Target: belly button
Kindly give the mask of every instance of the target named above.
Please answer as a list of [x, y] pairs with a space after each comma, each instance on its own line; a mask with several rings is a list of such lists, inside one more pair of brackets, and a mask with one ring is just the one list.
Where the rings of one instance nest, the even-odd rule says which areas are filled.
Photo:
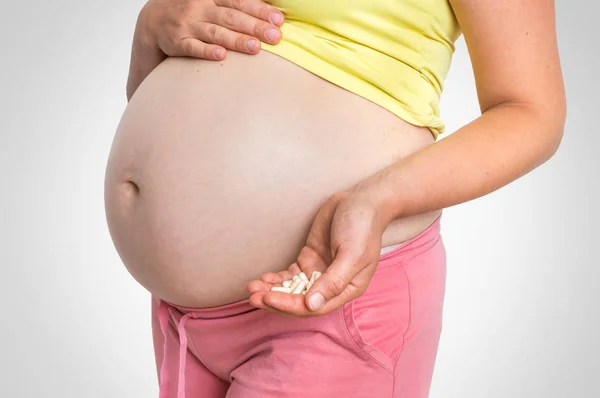
[[124, 200], [131, 200], [136, 198], [139, 194], [140, 190], [138, 185], [132, 181], [126, 180], [127, 181], [123, 181], [119, 184], [121, 185], [119, 190]]

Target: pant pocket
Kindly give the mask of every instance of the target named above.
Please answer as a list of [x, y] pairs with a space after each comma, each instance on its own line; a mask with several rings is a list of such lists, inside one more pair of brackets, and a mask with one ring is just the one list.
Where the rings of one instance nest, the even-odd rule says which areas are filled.
[[405, 335], [410, 324], [410, 292], [408, 279], [401, 263], [389, 265], [383, 270], [376, 272], [367, 290], [358, 298], [344, 305], [343, 310], [344, 321], [350, 337], [360, 352], [391, 372], [397, 359], [403, 350]]

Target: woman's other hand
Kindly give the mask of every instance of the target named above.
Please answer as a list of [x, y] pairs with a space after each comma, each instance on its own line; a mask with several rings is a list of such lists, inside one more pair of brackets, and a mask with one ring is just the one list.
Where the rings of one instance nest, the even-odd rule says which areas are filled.
[[[330, 197], [317, 213], [305, 244], [295, 262], [287, 270], [277, 273], [267, 273], [262, 275], [260, 280], [251, 281], [247, 288], [251, 294], [250, 303], [256, 307], [286, 315], [303, 316], [312, 316], [321, 315], [339, 308], [348, 302], [360, 296], [367, 288], [379, 262], [382, 235], [387, 223], [384, 222], [372, 197], [362, 191], [355, 190], [347, 192], [340, 192]], [[269, 291], [271, 287], [290, 279], [301, 271], [310, 277], [313, 271], [319, 271], [323, 274], [312, 286], [305, 295]]]
[[137, 88], [156, 66], [169, 56], [186, 56], [210, 60], [223, 60], [226, 55], [226, 49], [254, 55], [260, 51], [260, 40], [275, 45], [281, 40], [281, 32], [279, 28], [283, 23], [284, 15], [274, 7], [259, 0], [149, 0], [139, 14], [135, 30], [132, 48], [129, 76], [127, 84], [127, 95], [128, 101]]

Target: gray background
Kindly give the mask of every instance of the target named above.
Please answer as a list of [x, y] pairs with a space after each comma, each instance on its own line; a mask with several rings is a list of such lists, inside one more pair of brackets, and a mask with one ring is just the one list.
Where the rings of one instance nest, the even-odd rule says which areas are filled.
[[[149, 296], [127, 273], [113, 248], [105, 222], [103, 203], [103, 173], [112, 137], [125, 105], [125, 87], [131, 38], [136, 17], [144, 1], [65, 1], [2, 1], [0, 84], [0, 247], [2, 316], [0, 320], [0, 392], [4, 397], [157, 397], [149, 318]], [[564, 140], [556, 156], [539, 169], [492, 195], [445, 211], [443, 230], [449, 253], [445, 325], [431, 394], [432, 398], [600, 397], [598, 328], [600, 324], [599, 262], [595, 256], [600, 212], [598, 106], [600, 59], [596, 19], [600, 8], [595, 1], [557, 1], [559, 41], [568, 95], [568, 119]], [[460, 40], [441, 105], [450, 132], [478, 116], [474, 84], [465, 46]]]

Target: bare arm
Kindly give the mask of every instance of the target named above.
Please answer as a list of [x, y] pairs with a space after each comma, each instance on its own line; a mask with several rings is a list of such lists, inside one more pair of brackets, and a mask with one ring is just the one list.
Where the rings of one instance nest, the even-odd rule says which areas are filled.
[[376, 202], [384, 224], [394, 219], [452, 206], [487, 194], [511, 182], [545, 162], [556, 152], [562, 137], [566, 111], [565, 96], [556, 39], [554, 4], [552, 0], [527, 1], [523, 0], [451, 0], [466, 41], [474, 70], [482, 115], [447, 138], [390, 166], [357, 185], [355, 189]]

